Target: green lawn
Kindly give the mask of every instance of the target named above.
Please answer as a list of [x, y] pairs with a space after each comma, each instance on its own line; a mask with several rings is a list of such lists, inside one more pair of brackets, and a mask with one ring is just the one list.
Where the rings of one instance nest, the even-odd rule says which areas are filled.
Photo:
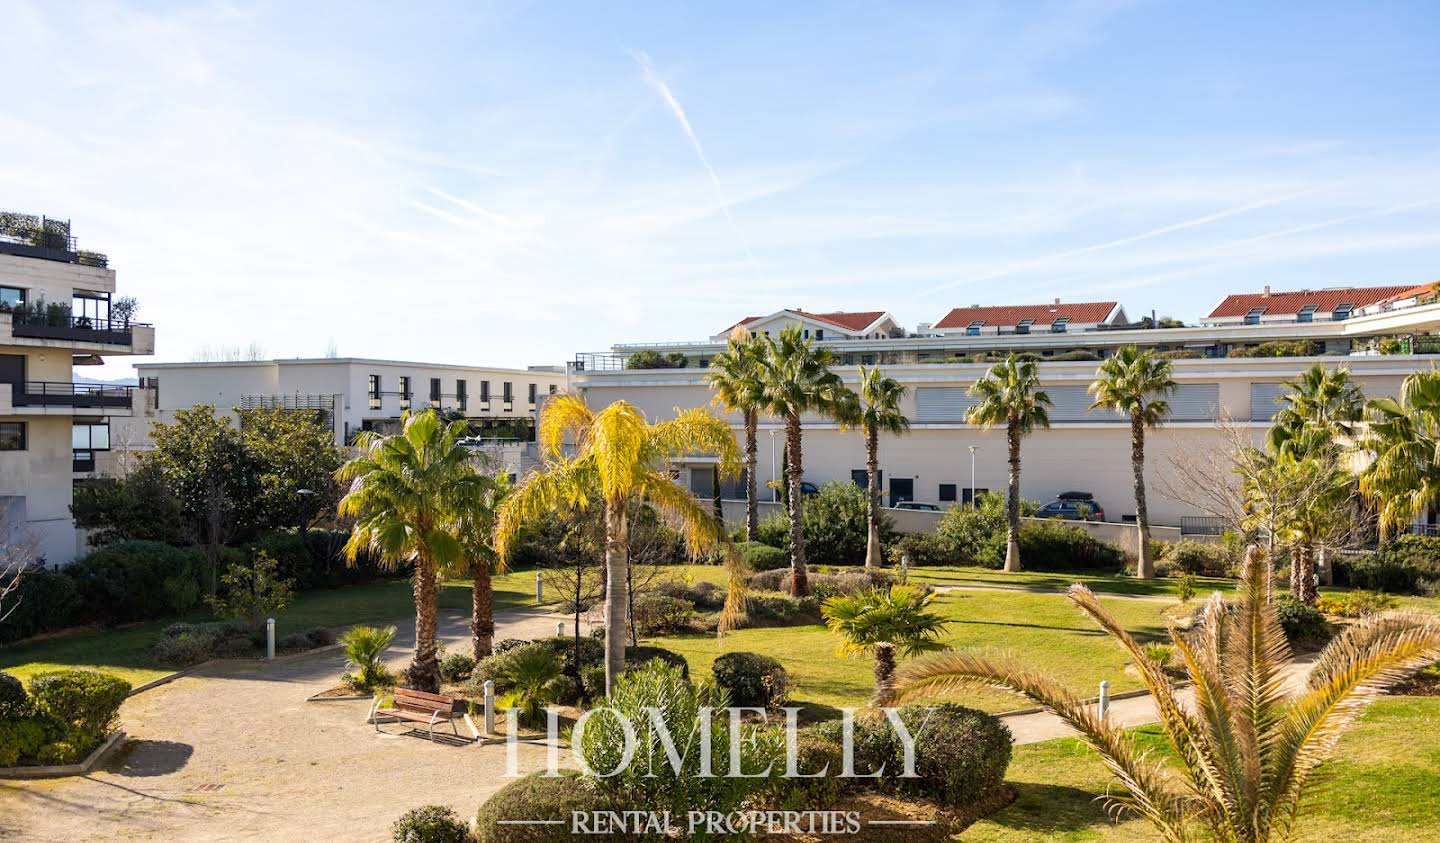
[[[1062, 573], [1027, 571], [1008, 573], [1002, 570], [976, 567], [938, 566], [911, 568], [910, 575], [914, 580], [938, 586], [983, 587], [1001, 587], [1040, 591], [1062, 591], [1077, 582], [1087, 585], [1096, 593], [1176, 597], [1177, 579], [1167, 578], [1143, 580], [1132, 577], [1093, 573], [1066, 572]], [[1197, 595], [1203, 596], [1214, 590], [1229, 592], [1235, 589], [1235, 581], [1231, 579], [1198, 577], [1196, 583]]]
[[[174, 620], [164, 620], [105, 630], [75, 630], [16, 646], [0, 648], [0, 668], [23, 679], [40, 671], [73, 667], [93, 668], [116, 674], [137, 685], [166, 675], [173, 670], [154, 663], [149, 654], [162, 629]], [[315, 627], [340, 627], [364, 623], [400, 622], [413, 615], [413, 598], [409, 580], [394, 580], [327, 590], [301, 592], [277, 618], [277, 637]], [[534, 574], [530, 571], [516, 571], [494, 579], [495, 603], [497, 609], [520, 605], [534, 605]], [[470, 582], [450, 580], [441, 590], [441, 609], [468, 612], [470, 605]], [[184, 620], [199, 621], [211, 619], [199, 612]]]
[[[1342, 740], [1333, 760], [1325, 766], [1321, 782], [1311, 790], [1297, 839], [1309, 841], [1354, 840], [1440, 841], [1440, 712], [1440, 697], [1389, 697], [1374, 703]], [[1112, 824], [1098, 798], [1112, 781], [1097, 755], [1074, 739], [1065, 739], [1017, 747], [1007, 777], [1019, 792], [1015, 803], [967, 830], [959, 839], [971, 843], [1038, 843], [1042, 841], [1097, 841], [1123, 843], [1156, 839], [1149, 825], [1135, 818]], [[1145, 745], [1164, 755], [1166, 748], [1157, 726], [1136, 730]]]

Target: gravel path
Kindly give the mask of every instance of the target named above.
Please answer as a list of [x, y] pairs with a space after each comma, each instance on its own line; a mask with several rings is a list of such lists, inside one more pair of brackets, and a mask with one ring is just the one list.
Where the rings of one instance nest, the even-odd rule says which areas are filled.
[[[378, 734], [365, 721], [369, 701], [307, 703], [306, 697], [336, 685], [344, 660], [336, 650], [279, 663], [223, 663], [130, 698], [120, 713], [130, 740], [100, 770], [83, 777], [36, 781], [0, 781], [0, 839], [34, 841], [131, 840], [332, 840], [387, 841], [389, 824], [408, 808], [430, 803], [448, 804], [468, 820], [482, 801], [506, 783], [504, 745], [447, 746], [405, 735], [400, 725], [385, 726], [393, 735]], [[497, 616], [497, 639], [553, 636], [557, 615], [510, 610]], [[468, 645], [467, 618], [449, 614], [442, 619], [441, 635], [454, 649]], [[390, 661], [397, 667], [407, 663], [413, 646], [413, 623], [401, 623]], [[522, 772], [544, 766], [544, 748], [522, 744], [518, 762]]]

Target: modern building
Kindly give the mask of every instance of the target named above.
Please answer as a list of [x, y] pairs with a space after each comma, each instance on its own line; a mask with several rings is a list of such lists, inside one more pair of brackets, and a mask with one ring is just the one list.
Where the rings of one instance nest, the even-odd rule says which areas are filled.
[[30, 547], [38, 559], [58, 565], [70, 561], [81, 548], [70, 510], [73, 482], [92, 473], [97, 458], [109, 450], [111, 425], [144, 412], [142, 400], [132, 387], [75, 381], [72, 367], [101, 364], [109, 356], [153, 354], [154, 327], [133, 320], [134, 300], [116, 299], [116, 274], [103, 254], [78, 249], [68, 222], [23, 214], [0, 213], [0, 516], [1, 540]]
[[[881, 446], [882, 485], [890, 501], [919, 500], [945, 504], [969, 500], [975, 490], [1002, 490], [1008, 481], [1004, 430], [985, 431], [965, 423], [965, 412], [975, 402], [966, 392], [993, 360], [1011, 352], [1039, 359], [1043, 385], [1053, 402], [1052, 427], [1029, 436], [1023, 446], [1022, 495], [1044, 502], [1066, 491], [1092, 491], [1113, 522], [1134, 519], [1128, 423], [1114, 413], [1089, 409], [1097, 362], [1128, 343], [1155, 349], [1172, 358], [1177, 390], [1168, 398], [1172, 409], [1165, 424], [1149, 436], [1147, 470], [1151, 519], [1156, 524], [1203, 530], [1207, 521], [1193, 494], [1166, 495], [1165, 487], [1182, 476], [1178, 462], [1228, 447], [1236, 434], [1258, 443], [1270, 424], [1283, 383], [1313, 364], [1347, 367], [1368, 396], [1395, 395], [1404, 377], [1438, 359], [1427, 354], [1377, 354], [1386, 339], [1403, 351], [1432, 348], [1425, 337], [1440, 330], [1440, 304], [1428, 286], [1401, 286], [1229, 296], [1200, 327], [1161, 327], [1153, 318], [1130, 324], [1114, 302], [956, 308], [929, 328], [882, 337], [811, 336], [817, 344], [834, 351], [840, 373], [853, 388], [859, 383], [856, 364], [879, 365], [910, 388], [902, 408], [913, 424], [907, 437], [884, 437]], [[609, 353], [578, 354], [571, 365], [576, 384], [595, 406], [626, 399], [654, 418], [671, 416], [675, 408], [712, 406], [705, 365], [724, 348], [721, 334], [704, 341], [615, 345]], [[864, 480], [865, 456], [861, 435], [819, 417], [806, 423], [804, 461], [807, 481]], [[784, 439], [777, 421], [762, 419], [759, 481], [773, 481], [783, 460]], [[712, 475], [707, 461], [699, 457], [682, 466], [680, 481], [709, 498]], [[684, 368], [627, 368], [626, 359], [640, 348], [652, 349], [673, 362], [684, 357]], [[1289, 357], [1252, 356], [1262, 344], [1282, 342]], [[1260, 322], [1244, 317], [1263, 305]]]
[[347, 444], [359, 430], [397, 433], [403, 411], [433, 408], [468, 419], [474, 432], [471, 442], [519, 475], [535, 464], [537, 454], [534, 446], [538, 411], [547, 397], [565, 389], [569, 378], [563, 366], [513, 369], [352, 358], [294, 359], [226, 362], [148, 363], [135, 366], [148, 413], [133, 419], [115, 438], [128, 450], [142, 450], [150, 446], [148, 431], [151, 421], [173, 422], [175, 410], [208, 404], [233, 416], [237, 410], [268, 407], [313, 412], [333, 433], [336, 444]]

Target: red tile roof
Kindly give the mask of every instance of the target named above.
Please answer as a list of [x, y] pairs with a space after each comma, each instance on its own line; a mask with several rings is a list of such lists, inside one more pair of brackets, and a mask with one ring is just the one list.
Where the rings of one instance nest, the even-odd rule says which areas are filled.
[[1399, 293], [1388, 297], [1385, 301], [1396, 301], [1413, 297], [1417, 297], [1421, 298], [1435, 294], [1437, 285], [1440, 285], [1440, 281], [1419, 285], [1406, 289]]
[[1363, 287], [1264, 293], [1236, 294], [1228, 296], [1209, 314], [1209, 318], [1224, 317], [1243, 317], [1253, 308], [1264, 307], [1266, 315], [1283, 315], [1296, 314], [1307, 305], [1316, 305], [1319, 312], [1329, 313], [1342, 304], [1352, 304], [1356, 309], [1395, 297], [1412, 289], [1411, 285]]
[[[787, 309], [787, 311], [851, 331], [858, 332], [868, 327], [881, 317], [885, 315], [886, 311], [846, 312], [813, 313], [797, 309]], [[746, 325], [767, 317], [759, 316], [748, 316], [725, 329], [720, 333], [727, 333], [740, 325]]]
[[1029, 319], [1038, 324], [1048, 325], [1058, 318], [1066, 318], [1075, 323], [1101, 323], [1115, 309], [1117, 302], [1085, 302], [1033, 305], [979, 306], [954, 308], [933, 327], [937, 329], [965, 328], [975, 321], [983, 322], [987, 326], [1014, 326], [1023, 320]]

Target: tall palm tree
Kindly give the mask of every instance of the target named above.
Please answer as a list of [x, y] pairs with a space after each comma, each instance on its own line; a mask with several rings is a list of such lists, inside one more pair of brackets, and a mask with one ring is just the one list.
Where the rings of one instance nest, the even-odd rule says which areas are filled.
[[867, 521], [868, 537], [865, 563], [867, 567], [879, 567], [882, 555], [879, 530], [879, 510], [881, 498], [878, 451], [879, 433], [902, 435], [909, 431], [910, 421], [900, 410], [900, 404], [909, 389], [895, 379], [884, 376], [879, 369], [867, 369], [861, 365], [860, 376], [859, 403], [851, 414], [853, 423], [861, 429], [865, 442], [867, 457], [868, 491]]
[[1131, 426], [1131, 453], [1135, 495], [1138, 538], [1137, 555], [1137, 577], [1154, 578], [1154, 567], [1149, 544], [1149, 527], [1144, 475], [1145, 429], [1159, 425], [1170, 410], [1164, 397], [1176, 388], [1170, 361], [1160, 357], [1150, 350], [1141, 351], [1132, 344], [1121, 348], [1098, 366], [1096, 379], [1087, 390], [1096, 397], [1090, 409], [1102, 408], [1111, 409], [1128, 415]]
[[472, 654], [477, 661], [492, 654], [494, 632], [492, 576], [506, 572], [508, 566], [494, 552], [492, 540], [496, 516], [500, 505], [512, 487], [505, 475], [481, 473], [486, 489], [459, 513], [458, 535], [462, 541], [463, 554], [457, 564], [443, 570], [448, 575], [469, 576], [472, 581], [471, 624]]
[[744, 477], [746, 485], [746, 534], [749, 541], [756, 541], [758, 528], [758, 496], [756, 472], [758, 449], [757, 435], [759, 411], [763, 401], [763, 372], [765, 347], [762, 341], [751, 336], [744, 326], [737, 326], [730, 336], [726, 350], [712, 359], [707, 381], [716, 393], [714, 401], [728, 412], [739, 412], [742, 416], [744, 432]]
[[870, 590], [829, 598], [820, 609], [828, 628], [841, 637], [842, 654], [874, 653], [875, 690], [873, 702], [877, 704], [892, 692], [897, 655], [908, 657], [944, 648], [937, 640], [948, 620], [928, 608], [936, 595], [905, 585], [893, 585], [887, 590]]
[[1368, 422], [1357, 448], [1370, 462], [1360, 473], [1360, 491], [1378, 504], [1382, 538], [1397, 528], [1402, 528], [1440, 501], [1440, 462], [1435, 458], [1440, 451], [1440, 370], [1414, 372], [1403, 381], [1398, 400], [1389, 398], [1371, 399], [1366, 406]]
[[384, 566], [414, 565], [413, 585], [416, 608], [416, 644], [407, 682], [414, 689], [436, 692], [439, 686], [436, 633], [440, 568], [458, 565], [466, 550], [459, 534], [464, 513], [482, 504], [489, 483], [475, 471], [469, 451], [457, 442], [467, 434], [468, 426], [463, 420], [446, 425], [432, 409], [416, 414], [402, 413], [400, 434], [387, 436], [362, 431], [355, 443], [361, 453], [338, 470], [336, 479], [349, 489], [337, 505], [340, 516], [357, 519], [343, 551], [351, 563], [363, 552], [372, 553]]
[[[597, 497], [604, 509], [606, 600], [605, 631], [607, 694], [623, 672], [627, 623], [626, 578], [629, 552], [628, 515], [632, 503], [643, 500], [681, 524], [692, 551], [698, 554], [718, 544], [728, 544], [723, 528], [691, 494], [669, 478], [669, 466], [677, 459], [698, 454], [716, 454], [722, 473], [729, 477], [739, 473], [740, 453], [728, 424], [705, 409], [682, 410], [676, 418], [652, 423], [629, 402], [617, 401], [596, 413], [578, 395], [564, 394], [549, 401], [540, 418], [539, 441], [549, 460], [544, 469], [531, 473], [501, 504], [494, 536], [495, 551], [505, 559], [526, 522], [552, 511], [582, 509]], [[566, 457], [563, 450], [568, 437], [573, 443], [574, 455]]]
[[1007, 502], [1007, 549], [1004, 570], [1018, 572], [1021, 566], [1019, 545], [1020, 509], [1021, 439], [1038, 427], [1049, 427], [1048, 408], [1052, 405], [1048, 394], [1039, 388], [1038, 365], [1032, 360], [1019, 361], [1012, 352], [1005, 361], [996, 364], [967, 391], [981, 400], [967, 412], [966, 420], [987, 430], [1003, 423], [1006, 428], [1008, 452], [1009, 478]]
[[1177, 782], [1162, 762], [1146, 757], [1123, 727], [1043, 672], [1002, 657], [956, 652], [938, 655], [903, 668], [887, 704], [896, 704], [978, 685], [1017, 691], [1066, 721], [1100, 756], [1124, 790], [1107, 796], [1112, 805], [1145, 817], [1166, 841], [1216, 840], [1249, 843], [1288, 839], [1299, 821], [1307, 789], [1318, 766], [1331, 755], [1340, 736], [1376, 695], [1440, 655], [1440, 621], [1425, 613], [1395, 613], [1373, 617], [1346, 628], [1318, 657], [1302, 692], [1287, 693], [1285, 670], [1291, 654], [1270, 597], [1270, 563], [1258, 547], [1248, 551], [1236, 606], [1228, 606], [1217, 592], [1205, 607], [1197, 632], [1188, 634], [1171, 627], [1171, 637], [1193, 684], [1195, 700], [1190, 707], [1179, 701], [1176, 686], [1085, 586], [1070, 587], [1069, 598], [1125, 648], [1154, 699], [1162, 727], [1184, 771]]
[[1352, 382], [1348, 370], [1341, 368], [1330, 370], [1316, 363], [1294, 380], [1283, 383], [1286, 390], [1279, 398], [1280, 409], [1274, 414], [1267, 441], [1271, 449], [1307, 452], [1322, 448], [1338, 447], [1352, 439], [1364, 413], [1364, 396], [1359, 387]]
[[760, 407], [764, 412], [784, 422], [786, 439], [786, 463], [792, 576], [790, 591], [793, 596], [809, 595], [804, 545], [802, 480], [803, 476], [802, 414], [816, 412], [833, 416], [843, 412], [853, 398], [839, 377], [829, 368], [834, 359], [828, 349], [815, 347], [797, 325], [781, 331], [778, 342], [767, 335], [763, 340], [764, 354], [763, 382]]

